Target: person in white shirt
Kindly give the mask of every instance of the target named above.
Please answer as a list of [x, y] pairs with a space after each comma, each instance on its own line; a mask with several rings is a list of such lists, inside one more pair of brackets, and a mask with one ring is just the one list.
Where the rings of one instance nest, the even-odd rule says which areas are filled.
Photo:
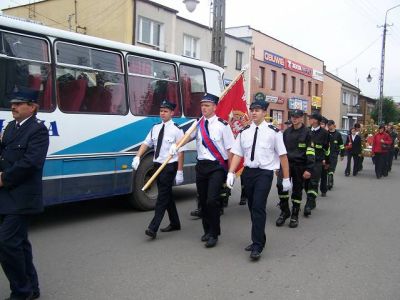
[[[161, 229], [162, 232], [168, 232], [182, 229], [176, 207], [175, 202], [172, 196], [172, 187], [174, 184], [174, 178], [176, 185], [182, 184], [184, 180], [183, 174], [184, 148], [180, 148], [179, 152], [175, 154], [157, 178], [158, 195], [156, 204], [154, 217], [144, 233], [154, 239], [155, 238], [160, 225], [166, 211], [168, 212], [170, 223], [167, 227]], [[139, 166], [141, 158], [147, 149], [154, 146], [154, 155], [153, 162], [156, 169], [168, 158], [171, 145], [182, 138], [184, 134], [182, 129], [172, 121], [172, 118], [176, 104], [172, 103], [167, 100], [163, 100], [160, 105], [160, 115], [162, 122], [153, 126], [146, 138], [140, 147], [137, 154], [132, 162], [132, 169], [137, 170]]]
[[246, 195], [248, 199], [248, 206], [250, 211], [252, 223], [251, 237], [252, 243], [244, 249], [247, 251], [251, 251], [250, 258], [258, 261], [265, 246], [266, 240], [265, 232], [266, 218], [266, 205], [274, 175], [274, 171], [282, 167], [283, 177], [283, 190], [287, 191], [291, 189], [291, 182], [289, 178], [289, 167], [286, 149], [283, 141], [282, 134], [277, 128], [265, 121], [268, 104], [264, 101], [257, 100], [250, 105], [250, 109], [252, 120], [252, 124], [244, 128], [240, 134], [236, 138], [235, 143], [231, 151], [233, 155], [227, 178], [227, 186], [231, 188], [233, 187], [235, 176], [234, 172], [238, 166], [242, 157], [244, 157], [244, 170], [241, 177], [243, 181]]

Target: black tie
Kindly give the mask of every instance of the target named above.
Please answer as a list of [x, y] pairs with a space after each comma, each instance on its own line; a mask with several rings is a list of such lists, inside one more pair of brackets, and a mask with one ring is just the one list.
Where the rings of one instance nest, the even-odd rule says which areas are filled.
[[[208, 136], [209, 136], [208, 122], [210, 121], [206, 120], [205, 121], [205, 129]], [[205, 143], [204, 139], [202, 139], [202, 142], [203, 146], [207, 148], [206, 144]]]
[[157, 144], [156, 150], [155, 153], [155, 158], [157, 159], [159, 155], [163, 139], [164, 133], [165, 124], [164, 123], [159, 133]]
[[19, 129], [21, 126], [19, 123], [16, 123], [16, 129]]
[[254, 159], [255, 150], [257, 138], [258, 128], [257, 126], [254, 134], [254, 135], [252, 147], [251, 152], [251, 156], [250, 160], [253, 161]]

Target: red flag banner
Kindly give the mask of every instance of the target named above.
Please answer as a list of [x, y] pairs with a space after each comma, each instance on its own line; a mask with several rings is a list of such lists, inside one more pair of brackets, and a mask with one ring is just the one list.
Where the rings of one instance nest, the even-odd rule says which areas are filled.
[[[225, 94], [222, 95], [216, 109], [216, 115], [221, 118], [229, 122], [234, 135], [236, 137], [242, 129], [250, 123], [248, 111], [246, 103], [245, 93], [244, 88], [244, 84], [243, 71], [228, 87]], [[239, 176], [243, 167], [243, 158], [240, 164], [236, 171]]]

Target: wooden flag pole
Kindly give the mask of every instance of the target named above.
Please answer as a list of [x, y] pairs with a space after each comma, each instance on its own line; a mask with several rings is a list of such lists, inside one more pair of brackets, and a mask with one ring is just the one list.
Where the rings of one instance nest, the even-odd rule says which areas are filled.
[[[170, 155], [169, 155], [166, 160], [157, 170], [147, 182], [144, 186], [143, 185], [142, 191], [144, 191], [150, 187], [153, 182], [165, 167], [171, 159], [174, 156]], [[193, 123], [189, 129], [187, 130], [185, 134], [182, 138], [178, 143], [177, 145], [177, 149], [178, 149], [189, 140], [190, 136], [192, 133], [196, 128], [201, 119], [201, 117], [197, 122], [193, 122]]]
[[222, 93], [220, 97], [219, 96], [220, 100], [221, 102], [223, 98], [229, 91], [239, 79], [243, 74], [244, 74], [245, 70], [242, 70], [236, 77], [235, 79], [231, 81], [229, 85], [225, 89]]

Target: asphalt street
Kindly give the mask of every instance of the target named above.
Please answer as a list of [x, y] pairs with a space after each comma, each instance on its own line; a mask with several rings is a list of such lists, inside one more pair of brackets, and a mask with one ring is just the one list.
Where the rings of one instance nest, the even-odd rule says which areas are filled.
[[[400, 161], [394, 161], [393, 169], [388, 178], [376, 179], [370, 159], [366, 158], [363, 171], [356, 177], [344, 177], [344, 161], [338, 166], [334, 189], [324, 198], [318, 197], [317, 207], [308, 220], [301, 215], [298, 228], [292, 229], [287, 226], [277, 228], [274, 223], [279, 214], [277, 193], [274, 185], [268, 198], [267, 213], [267, 245], [259, 262], [251, 262], [244, 248], [250, 241], [250, 219], [247, 207], [239, 205], [239, 185], [237, 181], [228, 207], [221, 221], [222, 233], [216, 248], [206, 249], [200, 239], [202, 234], [201, 221], [191, 218], [189, 213], [195, 206], [195, 185], [174, 188], [183, 230], [169, 233], [158, 233], [157, 239], [149, 241], [144, 232], [154, 212], [139, 212], [127, 208], [122, 199], [106, 199], [48, 208], [45, 213], [34, 218], [30, 234], [41, 285], [42, 299], [267, 299], [400, 299], [400, 199], [399, 195]], [[0, 270], [0, 300], [9, 294], [8, 282]], [[162, 226], [169, 224], [166, 217]]]

